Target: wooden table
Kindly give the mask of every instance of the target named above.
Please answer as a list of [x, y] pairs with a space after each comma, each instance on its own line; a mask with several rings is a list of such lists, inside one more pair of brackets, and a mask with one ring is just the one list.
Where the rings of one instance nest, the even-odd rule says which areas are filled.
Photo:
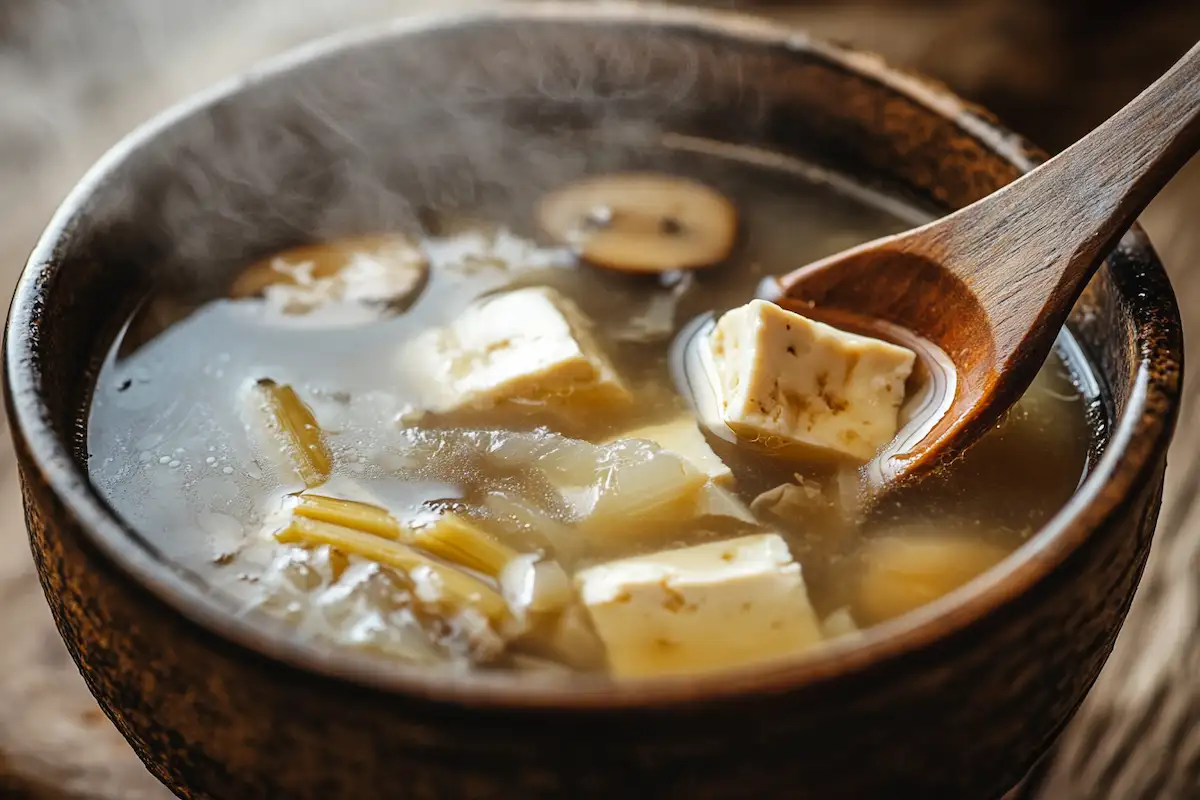
[[[106, 3], [86, 5], [75, 31], [115, 29], [133, 19], [142, 25], [107, 49], [86, 50], [86, 69], [74, 81], [65, 79], [72, 55], [69, 30], [57, 29], [52, 44], [26, 43], [33, 63], [53, 51], [40, 82], [18, 62], [0, 62], [0, 283], [10, 286], [29, 247], [60, 197], [90, 161], [121, 133], [166, 104], [266, 54], [326, 29], [394, 14], [420, 3], [377, 0], [293, 0], [285, 22], [245, 10], [215, 38], [196, 21], [170, 26], [152, 14], [156, 0], [127, 0], [128, 17], [93, 16]], [[1064, 739], [1035, 796], [1060, 800], [1200, 797], [1200, 512], [1194, 501], [1200, 466], [1200, 387], [1189, 377], [1154, 551], [1131, 615], [1105, 672]], [[1054, 58], [1028, 58], [1031, 48], [1039, 54], [1062, 25], [1034, 1], [906, 4], [882, 0], [870, 7], [820, 4], [800, 9], [775, 4], [769, 12], [833, 37], [858, 43], [938, 76], [1002, 110], [1013, 125], [1052, 147], [1064, 144], [1107, 114], [1200, 36], [1200, 4], [1188, 3], [1121, 31], [1088, 29], [1088, 50], [1056, 52]], [[138, 800], [170, 796], [148, 774], [95, 705], [62, 646], [42, 598], [27, 547], [11, 450], [6, 432], [0, 439], [0, 603], [0, 797]], [[1169, 269], [1183, 309], [1190, 353], [1200, 351], [1200, 158], [1171, 184], [1142, 219]], [[1105, 70], [1091, 48], [1114, 60], [1148, 52], [1135, 69]], [[88, 108], [78, 93], [84, 73], [91, 76], [91, 92], [109, 90], [106, 101]], [[1145, 37], [1141, 52], [1126, 41], [1134, 34]], [[213, 0], [213, 7], [256, 3]], [[1094, 65], [1082, 73], [1076, 68], [1085, 58]]]

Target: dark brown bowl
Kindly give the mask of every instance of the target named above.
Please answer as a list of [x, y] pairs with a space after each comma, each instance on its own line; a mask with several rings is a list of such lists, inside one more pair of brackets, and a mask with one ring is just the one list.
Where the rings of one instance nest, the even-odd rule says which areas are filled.
[[[220, 276], [248, 257], [298, 240], [410, 222], [417, 204], [475, 202], [514, 187], [604, 164], [604, 142], [662, 132], [803, 157], [938, 209], [957, 208], [993, 191], [1032, 166], [1040, 155], [983, 113], [929, 83], [787, 29], [740, 16], [656, 7], [520, 4], [444, 21], [411, 22], [318, 45], [174, 110], [118, 145], [72, 193], [38, 245], [16, 291], [5, 341], [6, 391], [34, 556], [59, 629], [98, 702], [156, 775], [183, 798], [527, 797], [995, 797], [1021, 778], [1065, 725], [1094, 681], [1122, 624], [1150, 547], [1182, 374], [1180, 324], [1171, 286], [1141, 230], [1131, 231], [1079, 303], [1070, 324], [1106, 386], [1112, 424], [1096, 438], [1091, 473], [1061, 513], [1005, 563], [943, 601], [805, 660], [688, 681], [613, 684], [589, 677], [533, 686], [503, 675], [478, 680], [432, 675], [296, 641], [286, 628], [235, 617], [224, 602], [126, 526], [86, 480], [82, 419], [98, 354], [126, 309], [154, 282]], [[539, 154], [567, 142], [577, 154], [546, 170]]]

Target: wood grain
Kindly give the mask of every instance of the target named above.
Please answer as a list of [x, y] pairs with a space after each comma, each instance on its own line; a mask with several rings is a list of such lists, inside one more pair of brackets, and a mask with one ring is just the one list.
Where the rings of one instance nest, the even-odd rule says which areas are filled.
[[[1134, 608], [1102, 677], [1064, 739], [1038, 796], [1055, 800], [1194, 797], [1200, 795], [1200, 692], [1200, 508], [1194, 500], [1200, 476], [1200, 391], [1193, 377], [1186, 386], [1187, 403], [1174, 446], [1156, 544]], [[221, 40], [199, 33], [173, 42], [170, 62], [146, 71], [156, 56], [146, 47], [89, 55], [90, 84], [106, 100], [85, 108], [65, 75], [48, 71], [37, 83], [21, 65], [0, 61], [0, 86], [9, 89], [0, 118], [0, 283], [10, 286], [31, 243], [58, 199], [82, 171], [116, 136], [166, 103], [297, 40], [340, 25], [402, 12], [413, 4], [348, 0], [335, 4], [301, 0], [290, 5], [295, 15], [285, 26], [246, 12]], [[10, 446], [6, 432], [0, 439], [0, 635], [6, 645], [0, 652], [0, 797], [81, 800], [155, 800], [168, 797], [100, 713], [59, 641], [38, 586], [26, 544]], [[975, 0], [958, 12], [924, 3], [773, 9], [774, 13], [822, 33], [880, 50], [899, 62], [930, 69], [976, 96], [1007, 98], [1006, 117], [1044, 106], [1048, 114], [1084, 109], [1092, 118], [1060, 124], [1045, 115], [1009, 121], [1050, 145], [1064, 129], [1076, 135], [1119, 105], [1118, 86], [1129, 94], [1172, 60], [1163, 51], [1141, 79], [1120, 71], [1112, 80], [1096, 79], [1074, 91], [1044, 78], [1055, 69], [1053, 54], [1039, 66], [1011, 54], [1026, 40], [1054, 43], [1059, 24], [1042, 3]], [[1200, 161], [1193, 160], [1141, 217], [1172, 275], [1184, 314], [1190, 352], [1200, 346], [1200, 231], [1194, 222], [1200, 202]], [[5, 117], [29, 97], [34, 86], [43, 115], [69, 118], [75, 127], [54, 127], [54, 137], [39, 136], [31, 118]], [[1186, 15], [1186, 4], [1168, 23], [1156, 18], [1167, 40], [1194, 42], [1200, 33], [1200, 14]], [[40, 144], [33, 155], [5, 150], [16, 129]], [[1139, 48], [1123, 37], [1114, 51], [1128, 55]], [[1073, 65], [1060, 73], [1082, 82], [1087, 76]], [[1022, 13], [1025, 30], [1002, 22]], [[140, 80], [124, 84], [141, 64]]]

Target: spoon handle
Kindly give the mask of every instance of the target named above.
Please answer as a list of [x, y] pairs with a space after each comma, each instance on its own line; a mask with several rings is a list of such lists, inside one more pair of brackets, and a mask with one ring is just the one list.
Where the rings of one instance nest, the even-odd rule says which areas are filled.
[[1099, 127], [1049, 161], [985, 199], [941, 221], [937, 245], [943, 266], [968, 284], [991, 314], [997, 354], [1003, 360], [1022, 356], [1030, 329], [1061, 325], [1073, 301], [1103, 259], [1154, 196], [1200, 147], [1200, 47], [1198, 43], [1156, 82]]

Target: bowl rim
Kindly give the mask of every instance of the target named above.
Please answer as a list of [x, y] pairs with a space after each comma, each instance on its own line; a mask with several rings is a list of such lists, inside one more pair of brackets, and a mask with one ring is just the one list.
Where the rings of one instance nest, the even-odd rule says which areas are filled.
[[209, 589], [190, 579], [127, 526], [101, 496], [55, 432], [40, 393], [41, 373], [37, 351], [45, 296], [58, 268], [59, 243], [70, 234], [80, 209], [105, 178], [144, 145], [218, 101], [305, 64], [358, 48], [466, 24], [535, 20], [571, 24], [608, 23], [702, 33], [725, 41], [810, 53], [906, 97], [949, 121], [1024, 172], [1042, 159], [1040, 151], [934, 81], [889, 66], [878, 56], [818, 40], [798, 29], [750, 15], [726, 11], [622, 2], [576, 4], [568, 0], [522, 0], [491, 8], [419, 15], [351, 30], [296, 48], [177, 104], [123, 138], [92, 167], [64, 200], [36, 245], [17, 284], [5, 329], [3, 386], [17, 452], [26, 456], [25, 470], [36, 471], [86, 537], [119, 572], [205, 632], [300, 671], [370, 689], [463, 706], [505, 709], [579, 710], [650, 707], [797, 690], [898, 659], [983, 621], [1015, 602], [1060, 565], [1146, 484], [1169, 444], [1178, 410], [1183, 358], [1178, 307], [1164, 271], [1141, 229], [1135, 225], [1119, 246], [1140, 264], [1131, 280], [1151, 283], [1155, 291], [1122, 286], [1121, 297], [1134, 321], [1136, 375], [1125, 412], [1114, 422], [1105, 451], [1070, 499], [1053, 518], [1002, 563], [942, 599], [848, 639], [830, 642], [818, 652], [685, 680], [668, 678], [614, 681], [600, 675], [533, 681], [508, 674], [461, 675], [401, 665], [300, 640], [287, 625], [239, 617]]

